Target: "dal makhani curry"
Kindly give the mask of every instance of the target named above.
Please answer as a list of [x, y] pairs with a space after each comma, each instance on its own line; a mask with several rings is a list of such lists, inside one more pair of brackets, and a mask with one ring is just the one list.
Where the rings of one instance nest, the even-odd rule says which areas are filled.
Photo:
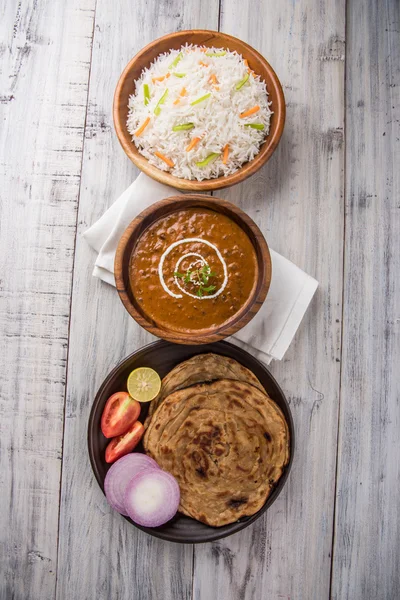
[[173, 212], [156, 220], [142, 234], [133, 250], [130, 262], [130, 285], [137, 303], [145, 315], [150, 318], [159, 326], [177, 331], [200, 330], [221, 325], [236, 316], [251, 299], [255, 291], [258, 273], [257, 256], [251, 240], [241, 227], [226, 215], [204, 208], [191, 207]]

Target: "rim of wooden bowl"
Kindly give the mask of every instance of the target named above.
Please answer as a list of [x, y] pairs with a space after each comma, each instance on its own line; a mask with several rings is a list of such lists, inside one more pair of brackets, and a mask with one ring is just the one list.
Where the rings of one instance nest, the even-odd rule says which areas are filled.
[[[155, 203], [140, 213], [129, 225], [123, 234], [119, 242], [116, 253], [114, 267], [116, 289], [125, 308], [138, 324], [152, 334], [170, 342], [189, 345], [194, 344], [199, 345], [221, 340], [235, 333], [247, 324], [257, 313], [266, 298], [270, 285], [272, 273], [272, 265], [268, 245], [261, 231], [251, 218], [242, 210], [228, 201], [219, 198], [197, 194], [187, 194], [179, 196], [173, 196]], [[243, 229], [250, 239], [255, 249], [258, 265], [258, 278], [252, 295], [246, 302], [239, 312], [226, 322], [217, 327], [198, 330], [177, 331], [161, 327], [141, 310], [134, 298], [129, 281], [129, 266], [131, 255], [138, 240], [145, 230], [155, 221], [161, 217], [181, 209], [195, 207], [207, 208], [226, 215], [234, 221]]]
[[[237, 38], [224, 33], [210, 30], [187, 30], [166, 35], [155, 40], [146, 46], [130, 60], [121, 75], [114, 94], [113, 115], [116, 134], [125, 152], [132, 162], [142, 171], [159, 182], [181, 190], [200, 191], [216, 190], [238, 184], [253, 174], [267, 162], [275, 150], [281, 138], [283, 132], [286, 112], [284, 95], [281, 84], [274, 70], [264, 57], [248, 44]], [[187, 42], [208, 46], [218, 45], [240, 52], [243, 56], [266, 83], [273, 114], [271, 118], [270, 131], [259, 152], [254, 159], [244, 164], [237, 172], [230, 175], [201, 181], [178, 178], [150, 164], [146, 158], [140, 153], [132, 141], [126, 126], [129, 95], [133, 94], [133, 81], [138, 78], [144, 67], [149, 67], [151, 62], [162, 52], [172, 49], [178, 49]]]

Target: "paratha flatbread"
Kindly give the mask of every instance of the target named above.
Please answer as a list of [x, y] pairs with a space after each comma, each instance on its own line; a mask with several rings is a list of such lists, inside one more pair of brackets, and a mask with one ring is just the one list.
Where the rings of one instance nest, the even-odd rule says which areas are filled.
[[173, 474], [179, 483], [181, 494], [180, 512], [212, 526], [221, 526], [235, 521], [244, 516], [252, 515], [262, 507], [282, 473], [289, 460], [290, 444], [288, 427], [282, 412], [275, 402], [254, 386], [248, 383], [226, 379], [222, 379], [209, 384], [199, 384], [174, 392], [163, 400], [154, 414], [144, 437], [145, 451], [156, 460], [160, 467]]
[[147, 428], [153, 414], [163, 400], [173, 392], [193, 385], [202, 382], [210, 382], [219, 379], [231, 379], [250, 383], [261, 391], [265, 393], [263, 386], [254, 374], [235, 360], [231, 358], [212, 353], [199, 354], [179, 364], [173, 369], [163, 378], [160, 393], [150, 404], [148, 416], [145, 423], [145, 428]]

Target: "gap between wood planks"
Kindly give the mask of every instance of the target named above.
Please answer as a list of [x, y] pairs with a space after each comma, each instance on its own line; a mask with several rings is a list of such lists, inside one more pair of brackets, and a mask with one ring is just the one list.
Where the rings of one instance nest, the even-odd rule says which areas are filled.
[[344, 45], [344, 76], [343, 99], [343, 134], [344, 138], [343, 157], [343, 232], [342, 255], [342, 281], [340, 339], [340, 358], [339, 381], [337, 416], [336, 456], [335, 471], [335, 479], [333, 508], [332, 531], [332, 537], [330, 563], [329, 594], [329, 599], [331, 600], [332, 596], [334, 565], [334, 555], [336, 539], [335, 533], [337, 516], [336, 511], [337, 501], [336, 503], [337, 494], [339, 463], [340, 416], [342, 382], [343, 362], [342, 358], [343, 352], [343, 328], [344, 316], [345, 294], [345, 263], [346, 241], [346, 179], [347, 157], [347, 138], [346, 134], [347, 118], [346, 102], [347, 86], [347, 37], [347, 20], [348, 0], [345, 0]]
[[55, 567], [56, 578], [55, 581], [55, 598], [57, 598], [59, 569], [58, 568], [60, 548], [59, 549], [60, 535], [61, 501], [63, 477], [63, 469], [64, 445], [66, 414], [66, 406], [68, 379], [68, 367], [70, 348], [70, 335], [72, 308], [72, 304], [74, 281], [74, 275], [76, 256], [76, 245], [78, 230], [78, 222], [80, 198], [81, 194], [82, 173], [85, 144], [85, 135], [88, 113], [88, 104], [92, 65], [93, 47], [96, 18], [97, 0], [95, 0], [95, 6], [93, 12], [93, 21], [91, 38], [89, 67], [87, 83], [86, 106], [85, 116], [83, 130], [81, 152], [80, 175], [76, 212], [75, 232], [73, 248], [73, 259], [71, 275], [70, 297], [68, 321], [67, 346], [67, 353], [65, 365], [65, 380], [64, 389], [63, 412], [62, 437], [61, 442], [61, 462], [59, 492], [58, 514], [57, 533], [57, 551]]

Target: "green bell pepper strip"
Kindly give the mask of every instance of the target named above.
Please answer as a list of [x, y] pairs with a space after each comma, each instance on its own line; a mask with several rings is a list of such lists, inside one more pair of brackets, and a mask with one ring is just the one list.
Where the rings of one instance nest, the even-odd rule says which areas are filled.
[[196, 162], [196, 166], [200, 168], [207, 166], [210, 162], [219, 157], [221, 155], [218, 153], [213, 153], [208, 156], [202, 161], [198, 162]]
[[171, 127], [174, 132], [190, 130], [194, 128], [194, 124], [192, 123], [185, 123], [187, 124], [182, 124]]
[[144, 104], [146, 107], [150, 100], [150, 92], [148, 83], [143, 85], [144, 99]]
[[239, 90], [245, 85], [249, 78], [249, 73], [246, 73], [245, 77], [240, 81], [236, 84], [235, 89], [238, 90]]
[[159, 100], [154, 110], [154, 114], [158, 116], [160, 114], [161, 110], [161, 105], [164, 104], [168, 94], [168, 89], [166, 89], [164, 93]]
[[209, 57], [221, 57], [226, 55], [226, 51], [222, 51], [220, 52], [213, 53], [209, 52], [206, 52], [205, 55]]
[[176, 67], [183, 57], [183, 54], [181, 53], [179, 53], [172, 62], [169, 66], [168, 68], [171, 69], [175, 67]]
[[248, 127], [259, 130], [264, 130], [264, 125], [259, 123], [249, 123], [245, 124], [245, 127]]
[[210, 92], [199, 98], [191, 102], [190, 105], [193, 106], [200, 103], [205, 100], [209, 98], [211, 96], [211, 92]]

